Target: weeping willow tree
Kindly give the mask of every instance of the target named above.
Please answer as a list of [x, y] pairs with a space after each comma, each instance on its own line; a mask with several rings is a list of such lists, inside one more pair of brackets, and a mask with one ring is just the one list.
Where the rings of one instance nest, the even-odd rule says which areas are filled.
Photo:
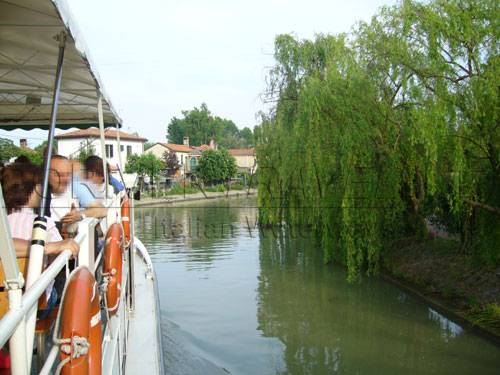
[[268, 98], [276, 103], [270, 114], [263, 119], [258, 148], [260, 222], [269, 225], [284, 223], [310, 226], [321, 240], [326, 261], [337, 259], [347, 264], [351, 281], [356, 279], [364, 269], [371, 274], [377, 271], [383, 251], [392, 240], [410, 235], [419, 237], [426, 235], [426, 219], [438, 222], [449, 230], [460, 234], [464, 251], [471, 251], [482, 260], [499, 264], [500, 214], [499, 42], [500, 20], [498, 2], [491, 0], [447, 1], [423, 3], [405, 1], [397, 6], [383, 9], [368, 23], [361, 23], [348, 35], [319, 35], [313, 40], [300, 40], [289, 35], [279, 35], [275, 41], [275, 64], [268, 77]]

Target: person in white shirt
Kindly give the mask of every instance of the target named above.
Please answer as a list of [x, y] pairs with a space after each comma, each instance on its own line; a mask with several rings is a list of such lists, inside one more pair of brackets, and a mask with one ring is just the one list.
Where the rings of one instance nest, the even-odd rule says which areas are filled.
[[84, 207], [84, 209], [79, 209], [79, 201], [76, 187], [79, 183], [73, 184], [73, 167], [71, 161], [66, 157], [59, 155], [53, 155], [51, 159], [51, 167], [49, 175], [49, 193], [47, 199], [47, 208], [45, 214], [53, 219], [57, 223], [60, 230], [67, 230], [73, 233], [76, 229], [74, 224], [88, 216], [101, 218], [105, 216], [105, 212], [101, 212], [102, 210]]

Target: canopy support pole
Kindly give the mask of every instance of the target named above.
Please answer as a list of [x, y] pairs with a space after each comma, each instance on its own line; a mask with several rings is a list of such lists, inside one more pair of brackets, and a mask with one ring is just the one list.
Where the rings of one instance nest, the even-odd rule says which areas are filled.
[[116, 126], [117, 142], [118, 153], [119, 169], [121, 172], [122, 168], [122, 156], [121, 149], [120, 136], [119, 125], [117, 122]]
[[[30, 288], [40, 276], [43, 267], [45, 243], [47, 239], [46, 222], [45, 213], [51, 207], [46, 207], [49, 190], [49, 178], [55, 131], [60, 93], [65, 47], [67, 35], [65, 31], [58, 34], [56, 39], [59, 43], [59, 49], [55, 80], [48, 141], [47, 151], [45, 157], [43, 185], [39, 216], [34, 221], [30, 251], [27, 277], [26, 284], [26, 291]], [[36, 303], [26, 316], [26, 347], [28, 372], [30, 372], [31, 368], [37, 307]]]
[[100, 91], [98, 94], [97, 110], [98, 108], [98, 117], [100, 133], [100, 138], [102, 158], [103, 162], [104, 182], [105, 185], [104, 190], [105, 197], [107, 200], [108, 196], [107, 191], [108, 183], [109, 179], [107, 171], [106, 153], [105, 144], [104, 121], [103, 112], [102, 99], [102, 95]]

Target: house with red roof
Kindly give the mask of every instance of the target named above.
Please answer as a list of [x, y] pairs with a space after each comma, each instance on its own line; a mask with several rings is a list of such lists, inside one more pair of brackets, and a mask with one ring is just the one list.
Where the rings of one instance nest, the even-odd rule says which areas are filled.
[[237, 149], [229, 149], [229, 154], [235, 158], [237, 167], [240, 172], [247, 172], [251, 174], [255, 173], [257, 166], [255, 152], [255, 148], [241, 148]]
[[189, 141], [189, 137], [183, 137], [183, 144], [165, 143], [158, 142], [146, 151], [146, 153], [152, 153], [158, 158], [163, 160], [165, 152], [174, 152], [180, 165], [180, 169], [177, 173], [178, 176], [190, 175], [196, 167], [199, 157], [201, 157], [202, 152], [211, 149], [217, 149], [216, 143], [212, 140], [209, 145], [204, 144], [199, 146], [190, 146]]

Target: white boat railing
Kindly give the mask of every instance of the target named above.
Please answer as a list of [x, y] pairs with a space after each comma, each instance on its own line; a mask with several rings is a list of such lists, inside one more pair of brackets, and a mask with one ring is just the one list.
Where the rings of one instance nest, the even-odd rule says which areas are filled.
[[[57, 256], [32, 285], [22, 296], [21, 301], [17, 308], [13, 309], [9, 305], [9, 309], [0, 321], [0, 347], [4, 346], [19, 325], [25, 324], [26, 317], [38, 303], [39, 298], [43, 295], [48, 286], [54, 281], [56, 277], [63, 268], [67, 266], [72, 254], [70, 250], [65, 250]], [[80, 249], [77, 260], [77, 266], [86, 266], [95, 272], [99, 265], [104, 251], [100, 252], [97, 258], [95, 258], [95, 228], [99, 223], [104, 233], [111, 224], [120, 221], [121, 199], [126, 193], [123, 192], [118, 195], [115, 195], [107, 200], [107, 217], [101, 219], [93, 218], [87, 218], [81, 221], [78, 226], [78, 233], [74, 239], [80, 247]], [[49, 374], [54, 364], [58, 357], [59, 349], [55, 344], [51, 349], [40, 372], [41, 373]], [[109, 330], [109, 323], [103, 336], [103, 351], [108, 345], [114, 335]], [[122, 305], [127, 305], [127, 298], [125, 294], [128, 288], [123, 288], [122, 299]], [[26, 341], [22, 345], [26, 347], [29, 340], [34, 341], [34, 335], [31, 337], [24, 336]], [[118, 329], [123, 325], [117, 322], [113, 325]], [[127, 272], [128, 266], [123, 270]], [[125, 274], [125, 281], [128, 279]]]
[[18, 325], [23, 321], [25, 316], [34, 305], [38, 303], [38, 299], [42, 296], [46, 289], [55, 278], [60, 271], [65, 267], [72, 254], [70, 250], [66, 250], [60, 254], [40, 276], [34, 284], [23, 294], [21, 308], [15, 310], [9, 309], [0, 322], [0, 347], [4, 345], [10, 337]]
[[147, 250], [140, 240], [138, 238], [134, 238], [135, 249], [133, 251], [138, 250], [141, 256], [145, 262], [147, 267], [147, 277], [151, 279], [153, 279], [155, 275], [154, 274], [154, 269], [152, 261], [149, 254]]

